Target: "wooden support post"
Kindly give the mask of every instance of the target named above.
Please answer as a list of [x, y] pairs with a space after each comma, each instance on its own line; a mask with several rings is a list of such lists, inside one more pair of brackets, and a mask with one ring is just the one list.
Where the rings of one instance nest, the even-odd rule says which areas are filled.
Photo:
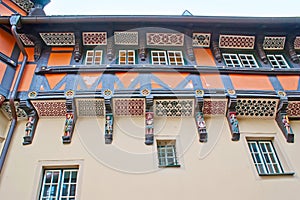
[[110, 98], [106, 98], [105, 101], [105, 119], [105, 144], [111, 144], [113, 140], [113, 129], [114, 119], [112, 111], [112, 99]]
[[199, 96], [196, 96], [196, 101], [195, 112], [195, 120], [197, 129], [199, 136], [199, 141], [202, 142], [207, 142], [208, 134], [207, 135], [206, 125], [203, 113], [203, 107], [204, 101], [203, 97]]

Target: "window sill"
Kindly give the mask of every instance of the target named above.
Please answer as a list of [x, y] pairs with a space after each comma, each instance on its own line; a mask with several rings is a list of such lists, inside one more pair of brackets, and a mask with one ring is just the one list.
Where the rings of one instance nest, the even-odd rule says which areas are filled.
[[284, 173], [270, 174], [259, 174], [259, 176], [294, 176], [295, 172], [287, 172], [289, 173]]
[[178, 168], [182, 166], [178, 165], [160, 165], [157, 167], [162, 168]]

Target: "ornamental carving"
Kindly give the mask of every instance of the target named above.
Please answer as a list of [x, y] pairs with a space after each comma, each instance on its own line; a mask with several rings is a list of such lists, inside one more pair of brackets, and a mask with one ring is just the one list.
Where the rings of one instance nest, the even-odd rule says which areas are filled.
[[219, 47], [222, 48], [227, 48], [244, 49], [254, 49], [255, 40], [255, 36], [234, 35], [220, 35], [219, 38]]
[[208, 47], [210, 46], [210, 42], [211, 34], [209, 33], [193, 33], [193, 38], [192, 38], [194, 48], [195, 47]]
[[184, 44], [184, 34], [178, 33], [147, 33], [147, 45], [156, 46], [183, 46]]
[[264, 40], [263, 45], [263, 49], [266, 50], [282, 50], [284, 49], [285, 41], [286, 37], [265, 37]]
[[21, 8], [28, 13], [29, 13], [30, 9], [33, 8], [34, 4], [29, 0], [12, 0], [12, 2], [13, 2]]
[[66, 112], [66, 104], [64, 100], [58, 100], [54, 101], [32, 101], [33, 106], [34, 106], [37, 111], [39, 116], [42, 117], [52, 117], [65, 116]]
[[40, 33], [40, 35], [43, 40], [47, 45], [52, 46], [71, 46], [75, 45], [75, 34], [70, 32], [59, 32], [53, 33], [54, 32], [50, 33]]
[[205, 99], [203, 107], [203, 113], [206, 115], [224, 115], [226, 114], [227, 104], [227, 100], [223, 99], [225, 100], [209, 99]]
[[[12, 119], [12, 113], [11, 109], [10, 104], [9, 102], [4, 102], [1, 107], [1, 110], [8, 119]], [[25, 111], [23, 109], [19, 108], [20, 103], [19, 102], [15, 102], [15, 107], [18, 119], [27, 119], [27, 115]]]
[[34, 42], [29, 38], [25, 35], [27, 34], [19, 34], [20, 38], [22, 42], [25, 46], [34, 46]]
[[83, 32], [82, 35], [83, 41], [83, 45], [107, 45], [107, 33], [105, 32]]
[[99, 116], [104, 116], [105, 107], [103, 99], [78, 99], [80, 100], [76, 100], [76, 104], [77, 112], [78, 116], [84, 117]]
[[113, 101], [113, 105], [114, 111], [116, 116], [144, 116], [145, 112], [145, 100], [143, 99], [138, 98], [134, 99], [114, 99]]
[[300, 48], [300, 36], [297, 36], [294, 41], [294, 48], [295, 50], [299, 50]]
[[249, 117], [268, 118], [275, 118], [278, 101], [273, 99], [238, 99], [237, 102], [236, 108], [237, 116], [240, 117]]
[[300, 101], [290, 101], [289, 103], [288, 101], [287, 111], [287, 115], [291, 118], [300, 117]]
[[162, 116], [171, 117], [193, 117], [194, 111], [194, 100], [184, 99], [176, 99], [174, 100], [155, 100], [154, 103], [155, 116], [162, 117]]
[[138, 45], [138, 32], [115, 32], [114, 35], [114, 40], [116, 45]]

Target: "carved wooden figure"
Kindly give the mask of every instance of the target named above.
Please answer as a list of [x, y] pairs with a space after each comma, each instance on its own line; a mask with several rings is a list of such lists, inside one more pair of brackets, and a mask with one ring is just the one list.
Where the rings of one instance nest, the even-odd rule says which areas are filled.
[[33, 134], [35, 123], [35, 118], [33, 116], [30, 116], [29, 115], [28, 120], [25, 127], [25, 136], [23, 138], [23, 145], [31, 144], [32, 142]]
[[235, 141], [239, 140], [240, 135], [238, 121], [236, 117], [236, 112], [230, 112], [229, 114], [229, 118], [230, 126], [232, 134], [232, 140]]
[[145, 143], [146, 145], [150, 145], [153, 144], [154, 132], [154, 113], [152, 112], [146, 112], [145, 117], [145, 130], [146, 128]]
[[71, 141], [71, 135], [73, 131], [74, 123], [74, 117], [73, 113], [67, 113], [66, 116], [66, 118], [64, 130], [64, 135], [62, 136], [63, 142], [64, 143], [70, 143]]
[[108, 113], [107, 115], [106, 113], [105, 122], [105, 144], [110, 144], [112, 143], [113, 135], [113, 115], [112, 113]]
[[283, 127], [281, 129], [283, 132], [288, 142], [294, 142], [294, 134], [290, 125], [290, 124], [289, 120], [288, 115], [284, 114], [281, 114], [281, 122], [282, 124], [278, 126], [281, 127], [279, 126]]
[[198, 112], [195, 117], [197, 126], [197, 128], [199, 136], [199, 141], [202, 142], [207, 142], [207, 137], [206, 124], [204, 119], [203, 114], [202, 112]]

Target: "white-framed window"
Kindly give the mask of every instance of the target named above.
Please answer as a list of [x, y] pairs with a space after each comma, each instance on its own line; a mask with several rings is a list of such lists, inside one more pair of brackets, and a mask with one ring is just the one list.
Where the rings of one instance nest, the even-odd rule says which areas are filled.
[[44, 172], [42, 185], [40, 195], [40, 200], [75, 200], [76, 198], [76, 191], [77, 183], [78, 169], [45, 169]]
[[269, 55], [271, 54], [267, 55], [267, 57], [269, 61], [273, 68], [290, 68], [283, 55]]
[[237, 54], [223, 53], [223, 58], [225, 63], [227, 67], [237, 67], [254, 68], [258, 68], [258, 65], [256, 61], [254, 56], [251, 54]]
[[151, 51], [152, 63], [152, 64], [165, 65], [184, 65], [184, 61], [182, 53], [182, 51]]
[[135, 64], [135, 50], [119, 50], [119, 64]]
[[158, 140], [157, 143], [158, 159], [160, 168], [161, 167], [166, 167], [179, 166], [176, 154], [176, 140]]
[[102, 50], [89, 50], [86, 52], [86, 56], [85, 63], [87, 65], [98, 65], [102, 64]]
[[276, 153], [273, 145], [271, 141], [259, 140], [248, 140], [248, 146], [250, 150], [252, 157], [254, 163], [259, 175], [276, 174], [282, 174], [284, 173]]

